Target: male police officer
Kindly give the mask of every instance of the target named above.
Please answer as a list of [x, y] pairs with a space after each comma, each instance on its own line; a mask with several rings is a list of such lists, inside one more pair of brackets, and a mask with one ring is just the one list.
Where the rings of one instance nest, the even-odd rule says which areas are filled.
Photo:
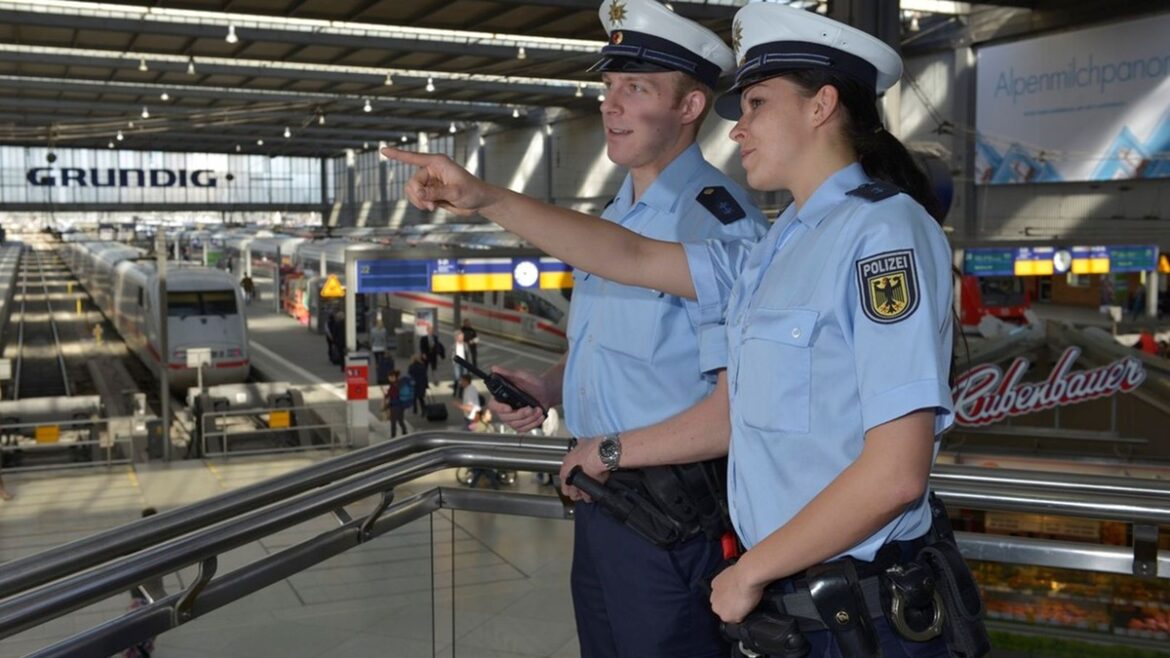
[[[629, 172], [602, 216], [645, 236], [675, 241], [759, 239], [767, 229], [762, 216], [740, 187], [706, 161], [694, 140], [712, 102], [712, 92], [720, 75], [734, 67], [732, 52], [713, 32], [679, 16], [653, 0], [606, 0], [598, 12], [610, 38], [593, 70], [601, 72], [606, 88], [601, 108], [608, 157]], [[546, 409], [563, 402], [569, 430], [577, 437], [608, 436], [604, 446], [614, 469], [620, 465], [620, 432], [655, 423], [679, 413], [710, 394], [725, 363], [725, 341], [717, 322], [712, 327], [694, 304], [669, 295], [622, 285], [577, 271], [568, 331], [570, 347], [563, 361], [542, 375], [498, 369], [537, 397]], [[722, 559], [719, 546], [701, 535], [667, 550], [659, 549], [590, 503], [577, 504], [572, 587], [582, 657], [726, 656], [726, 651], [700, 583]], [[521, 432], [539, 426], [542, 414], [531, 408], [514, 411], [493, 401], [490, 406], [499, 418]]]

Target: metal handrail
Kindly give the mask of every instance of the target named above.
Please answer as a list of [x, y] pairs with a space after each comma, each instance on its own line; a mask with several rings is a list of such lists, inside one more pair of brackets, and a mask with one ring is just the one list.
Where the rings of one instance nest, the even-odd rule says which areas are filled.
[[86, 569], [138, 550], [143, 546], [156, 544], [350, 476], [420, 451], [449, 446], [474, 446], [546, 450], [554, 454], [563, 454], [569, 446], [566, 439], [519, 435], [458, 432], [422, 432], [354, 451], [293, 472], [238, 489], [186, 506], [152, 516], [65, 544], [45, 553], [27, 556], [0, 565], [0, 598]]
[[534, 470], [547, 470], [559, 467], [560, 458], [551, 454], [542, 458], [543, 451], [478, 448], [457, 445], [438, 448], [379, 467], [364, 474], [325, 486], [274, 506], [244, 514], [203, 533], [197, 533], [117, 559], [98, 569], [82, 572], [0, 601], [0, 638], [22, 631], [128, 589], [136, 584], [215, 557], [225, 552], [377, 494], [389, 491], [397, 485], [429, 473], [454, 466], [480, 466]]
[[[138, 540], [133, 543], [100, 536], [0, 567], [4, 576], [20, 570], [20, 562], [36, 562], [65, 552], [65, 559], [80, 560], [79, 550], [101, 551], [103, 568], [76, 573], [87, 567], [74, 564], [37, 577], [61, 580], [0, 600], [0, 637], [5, 637], [121, 592], [136, 584], [197, 563], [206, 574], [200, 585], [86, 633], [121, 635], [130, 626], [153, 629], [144, 636], [167, 630], [389, 530], [387, 511], [397, 514], [408, 507], [419, 511], [420, 496], [389, 507], [393, 487], [424, 474], [458, 465], [556, 471], [566, 446], [565, 440], [518, 436], [436, 432], [375, 446], [186, 509], [163, 525], [148, 517], [118, 530]], [[1155, 482], [1131, 497], [1117, 492], [1117, 478], [1079, 476], [1056, 484], [1017, 473], [993, 471], [981, 476], [970, 467], [940, 467], [931, 484], [943, 497], [982, 509], [1035, 509], [1024, 504], [1052, 507], [1079, 497], [1068, 509], [1073, 515], [1143, 522], [1165, 514], [1170, 494]], [[1071, 566], [1124, 573], [1135, 560], [1132, 548], [962, 534], [960, 540], [965, 553], [974, 558], [1007, 561], [1024, 551], [1036, 565]], [[363, 519], [345, 521], [342, 527], [211, 581], [217, 555], [381, 492], [384, 503]], [[556, 497], [515, 494], [480, 496], [481, 492], [433, 490], [425, 513], [458, 499], [463, 509], [502, 512], [499, 501], [511, 501], [522, 508], [519, 513], [563, 517], [568, 514]], [[40, 655], [79, 655], [55, 652], [63, 646], [86, 646], [85, 654], [109, 655], [106, 645], [75, 645], [72, 638]], [[1154, 552], [1155, 574], [1170, 578], [1170, 551]], [[211, 524], [227, 515], [233, 520], [164, 544], [156, 542]], [[394, 457], [429, 448], [426, 453], [394, 461]], [[295, 489], [289, 479], [303, 482]], [[88, 540], [94, 546], [77, 549]], [[127, 555], [145, 544], [149, 548]], [[1107, 503], [1093, 502], [1104, 495]]]

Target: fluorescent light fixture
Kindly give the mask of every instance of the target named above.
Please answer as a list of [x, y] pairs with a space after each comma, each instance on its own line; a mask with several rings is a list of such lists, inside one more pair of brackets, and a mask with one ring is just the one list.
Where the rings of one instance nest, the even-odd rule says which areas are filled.
[[228, 32], [225, 37], [225, 41], [230, 44], [238, 43], [239, 39], [236, 33], [234, 24], [229, 24]]

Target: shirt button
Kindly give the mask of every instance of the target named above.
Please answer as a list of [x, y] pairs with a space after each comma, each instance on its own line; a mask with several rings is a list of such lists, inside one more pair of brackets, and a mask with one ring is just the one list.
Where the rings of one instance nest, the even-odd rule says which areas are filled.
[[793, 328], [791, 332], [791, 336], [795, 339], [800, 337], [801, 336], [801, 332], [799, 328]]

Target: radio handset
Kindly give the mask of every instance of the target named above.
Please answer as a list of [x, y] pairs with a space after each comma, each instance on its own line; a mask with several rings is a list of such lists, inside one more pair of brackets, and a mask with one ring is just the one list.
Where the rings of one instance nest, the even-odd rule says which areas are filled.
[[538, 408], [546, 418], [548, 413], [533, 396], [517, 386], [504, 376], [481, 370], [460, 356], [453, 356], [453, 361], [471, 373], [481, 378], [494, 399], [514, 409], [526, 407]]

